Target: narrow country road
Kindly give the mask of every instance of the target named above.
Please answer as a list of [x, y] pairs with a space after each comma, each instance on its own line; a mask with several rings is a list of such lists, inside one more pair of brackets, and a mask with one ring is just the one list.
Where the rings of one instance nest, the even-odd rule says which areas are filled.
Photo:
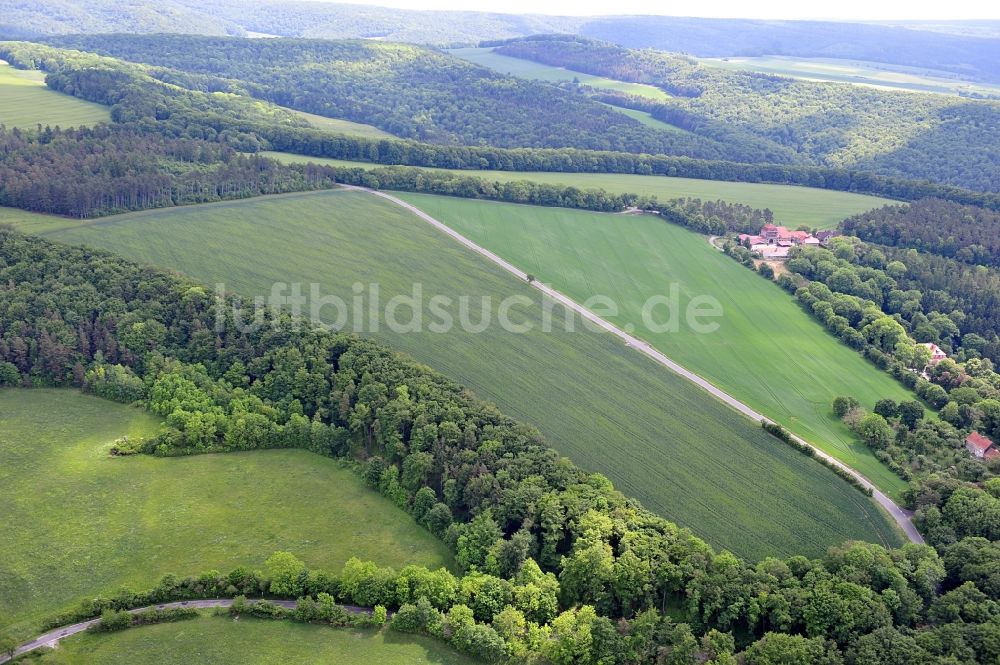
[[[773, 421], [720, 389], [702, 377], [678, 364], [646, 342], [635, 337], [595, 314], [559, 291], [534, 280], [531, 285], [556, 302], [577, 313], [602, 329], [622, 339], [626, 344], [703, 389], [736, 410], [759, 423]], [[415, 206], [385, 192], [351, 185], [342, 185], [347, 189], [365, 192], [388, 200], [406, 209], [466, 247], [486, 258], [521, 280], [528, 281], [526, 273], [489, 250], [477, 244]], [[795, 441], [812, 448], [816, 456], [827, 461], [848, 473], [866, 488], [872, 490], [875, 501], [885, 509], [900, 527], [911, 542], [923, 544], [924, 540], [912, 523], [912, 513], [902, 508], [877, 488], [866, 478], [855, 470], [796, 435], [790, 434]]]
[[[18, 647], [13, 654], [15, 658], [30, 651], [43, 647], [55, 647], [58, 642], [65, 638], [85, 631], [92, 626], [100, 622], [99, 617], [90, 620], [58, 628], [48, 632]], [[155, 609], [161, 610], [183, 608], [188, 609], [229, 608], [233, 603], [233, 599], [204, 599], [172, 602], [148, 606], [129, 610], [133, 614]], [[351, 613], [358, 614], [372, 612], [369, 608], [346, 605], [341, 605], [344, 609]], [[283, 600], [269, 600], [272, 603], [288, 609], [295, 609], [297, 601]], [[8, 662], [11, 658], [6, 655], [0, 655], [0, 664]], [[259, 601], [253, 600], [248, 600], [251, 604]]]

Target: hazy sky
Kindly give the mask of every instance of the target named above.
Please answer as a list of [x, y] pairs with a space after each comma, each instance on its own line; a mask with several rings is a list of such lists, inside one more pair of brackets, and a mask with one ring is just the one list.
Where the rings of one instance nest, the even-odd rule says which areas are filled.
[[812, 2], [800, 0], [704, 0], [694, 3], [671, 3], [666, 1], [636, 0], [616, 0], [612, 2], [597, 2], [593, 0], [479, 0], [475, 2], [456, 0], [342, 0], [354, 3], [414, 9], [453, 9], [513, 13], [537, 13], [559, 15], [653, 14], [683, 16], [751, 18], [892, 20], [1000, 19], [1000, 3], [981, 0], [955, 0], [931, 3], [924, 0], [838, 0], [834, 2]]

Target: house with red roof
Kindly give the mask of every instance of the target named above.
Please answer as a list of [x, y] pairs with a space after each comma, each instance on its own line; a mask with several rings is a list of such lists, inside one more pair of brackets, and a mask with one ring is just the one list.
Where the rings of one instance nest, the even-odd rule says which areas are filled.
[[741, 235], [741, 243], [744, 236], [751, 239], [751, 244], [757, 244], [753, 241], [757, 239], [762, 240], [762, 244], [773, 245], [786, 248], [798, 245], [814, 245], [819, 244], [819, 240], [806, 231], [791, 231], [783, 226], [768, 223], [763, 226], [758, 236]]
[[931, 353], [930, 364], [936, 364], [947, 358], [947, 354], [939, 347], [933, 343], [923, 343], [920, 345], [929, 349]]
[[990, 460], [1000, 455], [1000, 451], [991, 439], [976, 432], [971, 432], [965, 442], [967, 450], [975, 457], [986, 460]]

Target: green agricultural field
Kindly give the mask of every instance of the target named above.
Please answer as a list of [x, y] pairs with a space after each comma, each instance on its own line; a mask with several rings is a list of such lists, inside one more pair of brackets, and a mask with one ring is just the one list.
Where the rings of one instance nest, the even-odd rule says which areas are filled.
[[[854, 467], [888, 493], [897, 497], [906, 484], [873, 457], [831, 413], [832, 400], [839, 395], [854, 395], [870, 410], [878, 398], [914, 399], [910, 392], [837, 340], [797, 306], [794, 300], [776, 285], [752, 273], [710, 246], [705, 237], [649, 215], [615, 215], [402, 193], [403, 198], [580, 302], [596, 294], [608, 295], [618, 304], [620, 315], [607, 317], [620, 326], [633, 325], [640, 336], [675, 360]], [[678, 332], [652, 334], [642, 326], [642, 305], [653, 294], [668, 294], [671, 283], [679, 285], [683, 303], [700, 294], [714, 296], [724, 308], [718, 331], [701, 335], [682, 325]]]
[[1000, 96], [1000, 85], [967, 81], [946, 72], [881, 63], [825, 58], [809, 58], [786, 56], [762, 56], [755, 57], [698, 58], [703, 65], [733, 70], [745, 70], [815, 81], [850, 83], [891, 90], [940, 93], [957, 95], [961, 93]]
[[660, 101], [669, 99], [670, 95], [655, 86], [621, 81], [543, 64], [527, 60], [501, 55], [494, 52], [492, 48], [461, 48], [449, 50], [452, 55], [505, 74], [527, 79], [533, 79], [557, 83], [575, 81], [596, 88], [612, 90]]
[[393, 135], [371, 125], [335, 118], [331, 118], [288, 108], [286, 110], [307, 120], [313, 127], [338, 133], [367, 138], [393, 138]]
[[681, 128], [664, 122], [653, 117], [650, 113], [642, 111], [609, 105], [608, 106], [650, 127], [666, 131], [677, 132], [684, 132], [688, 131]]
[[54, 91], [45, 86], [43, 72], [32, 70], [17, 70], [0, 59], [0, 124], [9, 127], [31, 128], [39, 124], [44, 125], [67, 127], [93, 124], [110, 121], [110, 113], [107, 107]]
[[259, 566], [276, 550], [292, 550], [310, 566], [337, 571], [352, 554], [399, 567], [411, 562], [434, 567], [453, 564], [448, 548], [387, 500], [364, 486], [360, 478], [334, 460], [296, 449], [161, 459], [143, 456], [111, 459], [107, 449], [120, 436], [154, 435], [159, 421], [146, 412], [73, 391], [0, 389], [0, 513], [3, 517], [3, 536], [0, 540], [0, 632], [30, 638], [44, 618], [98, 593], [113, 592], [124, 584], [136, 589], [153, 585], [164, 573], [195, 574], [210, 569], [228, 570], [240, 564]]
[[[472, 296], [468, 321], [480, 322], [483, 297], [491, 298], [488, 315], [495, 318], [501, 300], [512, 295], [533, 298], [535, 291], [394, 204], [365, 193], [340, 190], [142, 212], [90, 222], [46, 234], [48, 238], [103, 247], [140, 261], [175, 268], [211, 285], [222, 281], [231, 292], [267, 296], [275, 282], [302, 283], [305, 294], [315, 282], [321, 295], [339, 294], [351, 303], [354, 284], [378, 284], [382, 305], [396, 294], [410, 294], [419, 282], [425, 302], [437, 294], [451, 298], [455, 326], [446, 334], [428, 329], [439, 318], [426, 311], [423, 332], [393, 332], [384, 325], [372, 334], [464, 384], [511, 415], [538, 426], [553, 446], [586, 468], [603, 472], [622, 490], [664, 516], [691, 528], [710, 542], [751, 558], [774, 554], [822, 554], [828, 545], [851, 537], [896, 544], [896, 532], [871, 501], [823, 467], [763, 433], [749, 421], [609, 335], [586, 332], [576, 320], [576, 332], [541, 332], [541, 304], [515, 304], [510, 318], [530, 321], [534, 328], [529, 334], [510, 334], [494, 323], [478, 334], [461, 328], [456, 304], [461, 296]], [[553, 321], [565, 320], [562, 310], [554, 308]], [[337, 313], [329, 308], [321, 313], [334, 320]], [[345, 327], [353, 330], [349, 311]], [[410, 320], [404, 307], [401, 321]]]
[[406, 635], [386, 630], [352, 630], [242, 617], [238, 621], [222, 616], [206, 616], [181, 622], [141, 627], [111, 634], [82, 634], [65, 639], [57, 649], [29, 662], [50, 665], [129, 665], [140, 662], [162, 665], [187, 665], [191, 663], [211, 663], [215, 665], [312, 665], [316, 663], [377, 663], [381, 665], [471, 665], [476, 662], [454, 651], [439, 641], [417, 635]]
[[[452, 172], [488, 178], [503, 182], [514, 180], [524, 180], [589, 188], [601, 188], [613, 193], [633, 193], [657, 197], [662, 200], [681, 197], [699, 198], [705, 200], [720, 199], [761, 209], [770, 208], [778, 222], [793, 228], [803, 225], [819, 229], [833, 229], [843, 219], [849, 216], [896, 202], [883, 198], [847, 192], [786, 185], [731, 182], [672, 177], [619, 174], [499, 171], [482, 170], [451, 170]], [[289, 153], [269, 152], [265, 154], [287, 163], [301, 163], [312, 162], [366, 168], [377, 168], [376, 164], [310, 157]]]
[[[626, 82], [571, 70], [498, 54], [491, 48], [461, 48], [448, 51], [453, 55], [502, 73], [526, 79], [533, 79], [556, 83], [576, 81], [581, 84], [600, 89], [615, 91], [659, 101], [667, 100], [671, 96], [661, 89], [651, 85]], [[674, 132], [684, 132], [685, 130], [653, 118], [649, 113], [612, 105], [608, 105], [617, 111], [653, 128]]]
[[78, 224], [78, 220], [53, 215], [29, 212], [20, 209], [0, 206], [0, 225], [10, 225], [26, 233], [33, 233], [37, 234], [60, 229]]

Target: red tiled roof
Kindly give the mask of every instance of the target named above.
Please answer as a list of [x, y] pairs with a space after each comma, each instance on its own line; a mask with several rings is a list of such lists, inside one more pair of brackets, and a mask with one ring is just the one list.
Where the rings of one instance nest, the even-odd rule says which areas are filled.
[[1000, 456], [1000, 450], [995, 447], [991, 447], [991, 448], [987, 450], [984, 454], [983, 458], [986, 460], [990, 460], [996, 457]]
[[966, 439], [966, 445], [981, 453], [987, 451], [994, 443], [988, 438], [976, 432], [972, 432]]
[[922, 345], [929, 349], [933, 355], [939, 355], [946, 356], [945, 352], [938, 346], [934, 343], [923, 343]]

